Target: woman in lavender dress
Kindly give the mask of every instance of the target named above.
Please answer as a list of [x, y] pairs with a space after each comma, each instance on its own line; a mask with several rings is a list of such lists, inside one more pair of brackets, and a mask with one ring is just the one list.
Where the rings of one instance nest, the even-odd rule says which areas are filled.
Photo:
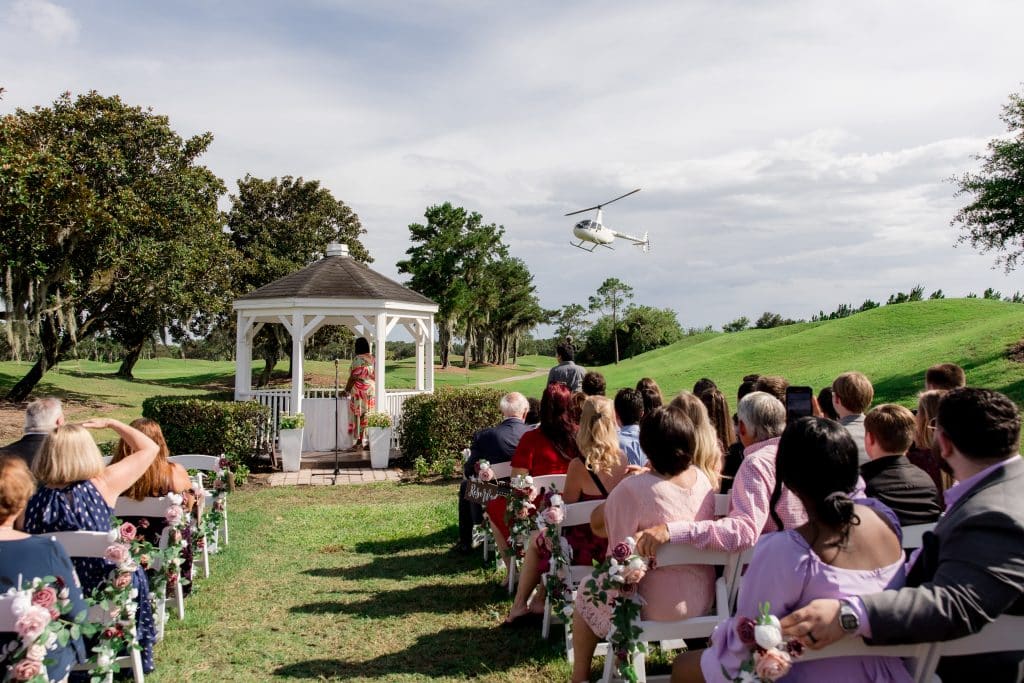
[[[115, 420], [100, 418], [87, 421], [80, 425], [70, 424], [58, 427], [48, 435], [31, 468], [40, 487], [29, 501], [24, 518], [24, 531], [34, 534], [82, 530], [107, 531], [111, 529], [111, 518], [117, 498], [145, 473], [157, 454], [159, 448], [150, 438], [138, 430]], [[133, 586], [138, 590], [137, 637], [142, 648], [143, 669], [147, 674], [153, 670], [152, 647], [157, 636], [149, 596], [149, 586], [143, 569], [138, 567], [133, 577]], [[131, 454], [120, 461], [104, 467], [101, 454], [88, 429], [109, 429], [116, 432], [131, 449]], [[84, 594], [88, 595], [107, 577], [112, 566], [101, 558], [72, 558]]]
[[[740, 588], [737, 616], [717, 626], [707, 650], [681, 654], [673, 665], [673, 682], [706, 681], [717, 683], [732, 680], [752, 651], [738, 636], [736, 626], [738, 617], [757, 618], [760, 604], [769, 602], [772, 615], [781, 616], [815, 598], [839, 598], [901, 587], [904, 581], [904, 560], [896, 518], [884, 505], [870, 499], [851, 499], [858, 477], [858, 449], [844, 427], [824, 418], [805, 417], [788, 426], [781, 439], [776, 462], [777, 484], [772, 505], [778, 500], [782, 484], [799, 497], [806, 509], [810, 520], [799, 528], [762, 535]], [[899, 657], [847, 657], [801, 662], [796, 658], [789, 673], [779, 680], [788, 683], [823, 681], [830, 683], [869, 681], [876, 683], [909, 683], [913, 680]]]

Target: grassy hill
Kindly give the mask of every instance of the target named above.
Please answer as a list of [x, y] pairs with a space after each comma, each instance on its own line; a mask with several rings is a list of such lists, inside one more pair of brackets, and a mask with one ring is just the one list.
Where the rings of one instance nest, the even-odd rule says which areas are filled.
[[[691, 336], [676, 344], [613, 365], [595, 368], [605, 375], [610, 389], [633, 385], [643, 376], [655, 378], [667, 396], [692, 386], [702, 376], [715, 380], [731, 401], [744, 374], [753, 373], [785, 375], [792, 383], [820, 388], [829, 384], [841, 371], [858, 370], [867, 374], [876, 386], [876, 402], [916, 403], [915, 394], [922, 390], [925, 368], [937, 362], [955, 362], [964, 367], [970, 384], [998, 389], [1024, 404], [1024, 365], [1006, 359], [1007, 347], [1024, 337], [1024, 305], [979, 299], [956, 299], [916, 302], [883, 307], [838, 320], [724, 334]], [[503, 385], [537, 396], [543, 390], [543, 378]]]

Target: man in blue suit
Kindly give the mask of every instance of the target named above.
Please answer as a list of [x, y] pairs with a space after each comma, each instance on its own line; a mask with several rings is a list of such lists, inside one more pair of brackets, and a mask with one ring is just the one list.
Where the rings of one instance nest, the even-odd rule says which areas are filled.
[[480, 459], [486, 460], [493, 464], [509, 462], [522, 436], [529, 428], [524, 421], [529, 409], [529, 403], [523, 395], [517, 392], [512, 392], [504, 396], [498, 405], [504, 420], [494, 427], [481, 430], [474, 437], [470, 450], [470, 455], [464, 464], [464, 477], [459, 494], [459, 541], [453, 550], [465, 554], [471, 551], [473, 525], [482, 522], [482, 507], [463, 499], [467, 480], [476, 475], [475, 466]]

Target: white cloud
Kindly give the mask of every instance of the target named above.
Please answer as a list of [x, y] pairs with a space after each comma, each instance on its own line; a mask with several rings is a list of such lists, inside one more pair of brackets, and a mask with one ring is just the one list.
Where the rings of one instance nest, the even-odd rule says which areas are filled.
[[75, 20], [67, 9], [46, 0], [16, 0], [11, 7], [8, 15], [8, 19], [14, 28], [26, 30], [38, 36], [47, 43], [52, 44], [64, 41], [72, 41], [76, 38], [78, 31], [78, 26]]

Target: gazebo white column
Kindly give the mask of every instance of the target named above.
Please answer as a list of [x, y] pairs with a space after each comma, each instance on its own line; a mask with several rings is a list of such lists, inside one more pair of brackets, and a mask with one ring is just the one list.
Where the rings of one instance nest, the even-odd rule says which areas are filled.
[[239, 314], [236, 328], [236, 364], [235, 387], [235, 400], [249, 400], [252, 391], [251, 380], [252, 352], [253, 340], [255, 336], [263, 326], [263, 322], [254, 324], [253, 318], [245, 315]]
[[375, 320], [375, 328], [374, 333], [376, 340], [376, 347], [374, 355], [375, 365], [374, 369], [377, 410], [383, 412], [387, 412], [387, 408], [385, 388], [385, 361], [387, 329], [387, 314], [382, 311], [377, 313]]
[[425, 327], [421, 320], [417, 320], [416, 351], [416, 389], [423, 392], [425, 385], [425, 354], [426, 338]]
[[428, 392], [434, 392], [434, 347], [435, 331], [434, 316], [431, 314], [428, 324], [428, 352], [426, 360], [426, 385], [425, 390]]
[[291, 381], [292, 379], [290, 410], [292, 414], [302, 413], [301, 405], [304, 392], [304, 319], [303, 313], [300, 309], [292, 314], [289, 330], [292, 340]]

